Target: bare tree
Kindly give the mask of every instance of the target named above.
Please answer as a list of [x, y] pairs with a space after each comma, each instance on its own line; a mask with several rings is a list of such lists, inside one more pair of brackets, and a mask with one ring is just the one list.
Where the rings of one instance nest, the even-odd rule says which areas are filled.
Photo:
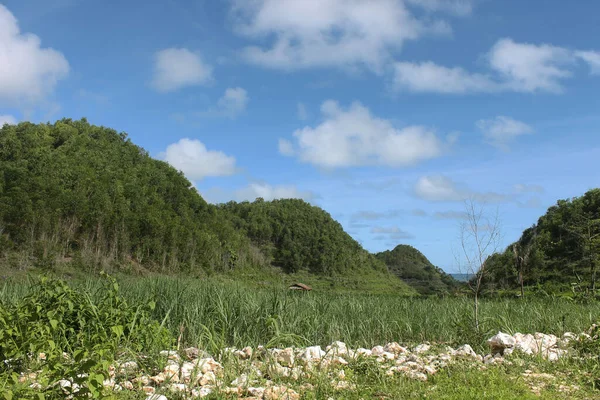
[[479, 330], [479, 297], [482, 287], [482, 283], [486, 274], [486, 263], [489, 257], [497, 251], [500, 243], [500, 222], [497, 208], [493, 214], [489, 214], [484, 207], [471, 198], [465, 201], [465, 219], [460, 225], [460, 243], [462, 255], [457, 258], [460, 272], [469, 274], [468, 285], [474, 295], [474, 320], [476, 329]]

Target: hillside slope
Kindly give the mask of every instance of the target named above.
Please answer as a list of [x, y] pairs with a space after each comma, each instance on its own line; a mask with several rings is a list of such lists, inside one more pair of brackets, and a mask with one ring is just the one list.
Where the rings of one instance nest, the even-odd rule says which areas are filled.
[[459, 283], [456, 280], [439, 268], [434, 266], [420, 251], [409, 245], [398, 245], [393, 250], [377, 253], [376, 257], [387, 265], [390, 271], [396, 275], [420, 293], [425, 295], [442, 293], [446, 293], [457, 287]]
[[390, 280], [385, 265], [363, 249], [323, 210], [298, 200], [215, 205], [208, 204], [184, 176], [165, 162], [151, 158], [147, 152], [130, 141], [125, 133], [89, 124], [85, 119], [78, 121], [64, 119], [52, 124], [23, 123], [3, 126], [0, 130], [0, 263], [21, 269], [29, 265], [52, 270], [58, 262], [68, 262], [74, 268], [84, 271], [102, 268], [202, 275], [217, 273], [232, 273], [246, 269], [310, 274], [316, 277], [345, 277], [357, 282], [364, 274], [374, 278], [388, 289], [406, 293], [415, 293], [400, 280]]
[[488, 272], [486, 282], [488, 287], [505, 288], [515, 288], [520, 286], [522, 275], [523, 286], [542, 284], [550, 287], [575, 285], [581, 288], [592, 288], [596, 286], [598, 268], [600, 264], [600, 189], [591, 189], [582, 196], [558, 201], [531, 227], [525, 230], [518, 241], [508, 246], [504, 252], [495, 254], [488, 260]]

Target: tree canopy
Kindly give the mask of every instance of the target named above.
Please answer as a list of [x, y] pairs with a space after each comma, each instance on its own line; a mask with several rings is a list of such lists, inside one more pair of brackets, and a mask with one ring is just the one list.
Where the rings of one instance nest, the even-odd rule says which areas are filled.
[[11, 264], [51, 267], [59, 260], [79, 261], [82, 268], [128, 267], [168, 273], [212, 273], [247, 267], [259, 268], [276, 266], [288, 273], [304, 271], [314, 274], [331, 276], [349, 274], [359, 277], [362, 270], [388, 276], [386, 265], [364, 249], [326, 212], [301, 200], [257, 201], [216, 205], [208, 204], [184, 175], [165, 162], [154, 159], [143, 149], [133, 144], [126, 134], [104, 127], [91, 125], [85, 120], [62, 119], [53, 124], [20, 123], [16, 125], [4, 125], [0, 130], [0, 259]]
[[508, 246], [504, 252], [495, 254], [488, 260], [490, 267], [487, 279], [489, 285], [499, 287], [517, 287], [522, 281], [525, 286], [539, 284], [561, 285], [570, 284], [582, 285], [593, 289], [596, 285], [597, 271], [599, 262], [598, 255], [600, 251], [600, 189], [591, 189], [582, 196], [558, 201], [531, 227], [525, 230], [518, 241]]
[[447, 293], [458, 286], [458, 282], [452, 277], [439, 268], [435, 266], [417, 249], [409, 245], [400, 244], [393, 249], [394, 250], [377, 253], [376, 257], [388, 266], [389, 270], [413, 287], [421, 294], [425, 295]]

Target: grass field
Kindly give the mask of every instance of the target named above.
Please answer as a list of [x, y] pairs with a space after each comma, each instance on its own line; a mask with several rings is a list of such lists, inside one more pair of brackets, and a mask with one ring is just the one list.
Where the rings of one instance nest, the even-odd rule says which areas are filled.
[[[498, 331], [530, 333], [541, 332], [559, 335], [567, 331], [581, 332], [600, 319], [600, 302], [578, 303], [568, 299], [549, 297], [535, 297], [524, 299], [481, 300], [481, 331], [477, 333], [473, 330], [472, 313], [472, 300], [463, 297], [425, 298], [404, 297], [388, 294], [372, 295], [366, 294], [330, 293], [325, 289], [302, 292], [290, 291], [283, 285], [266, 289], [213, 279], [204, 280], [162, 277], [150, 278], [120, 278], [120, 294], [132, 304], [155, 302], [154, 317], [165, 324], [177, 336], [184, 326], [184, 343], [214, 350], [228, 346], [244, 347], [274, 343], [296, 345], [326, 345], [336, 340], [341, 340], [353, 346], [369, 347], [394, 341], [403, 343], [440, 342], [456, 345], [470, 343], [477, 351], [486, 349], [485, 340]], [[0, 285], [0, 301], [11, 303], [25, 295], [33, 283], [14, 283], [9, 280]], [[103, 296], [98, 278], [72, 283], [83, 288], [94, 298], [99, 299]]]
[[[160, 368], [156, 356], [168, 341], [174, 346], [179, 336], [182, 346], [196, 346], [216, 356], [226, 347], [273, 347], [327, 345], [337, 340], [345, 342], [352, 348], [380, 345], [395, 341], [408, 346], [429, 341], [441, 348], [443, 343], [455, 347], [468, 342], [480, 355], [487, 352], [486, 340], [497, 331], [530, 333], [539, 332], [561, 335], [565, 332], [582, 332], [600, 318], [599, 302], [576, 302], [562, 298], [542, 297], [481, 301], [481, 331], [473, 330], [472, 301], [466, 297], [420, 298], [388, 294], [341, 293], [319, 288], [310, 292], [289, 291], [283, 282], [264, 287], [226, 280], [221, 277], [201, 280], [169, 277], [120, 278], [117, 298], [112, 285], [96, 276], [70, 282], [71, 289], [46, 287], [42, 297], [38, 280], [7, 279], [0, 286], [0, 308], [11, 310], [28, 294], [38, 294], [33, 305], [18, 312], [32, 321], [48, 320], [53, 330], [44, 322], [36, 324], [40, 340], [13, 331], [26, 328], [4, 322], [2, 337], [21, 338], [34, 347], [34, 353], [48, 349], [56, 354], [42, 375], [50, 382], [63, 376], [81, 372], [78, 366], [61, 361], [61, 352], [55, 346], [62, 341], [73, 356], [94, 359], [98, 348], [102, 356], [91, 363], [90, 378], [108, 369], [105, 361], [117, 354], [151, 354], [149, 368]], [[577, 398], [581, 399], [600, 398], [597, 386], [600, 365], [596, 357], [584, 360], [571, 358], [552, 363], [536, 358], [515, 359], [507, 364], [485, 366], [469, 363], [459, 364], [444, 368], [424, 382], [388, 375], [375, 362], [354, 362], [342, 367], [353, 389], [340, 391], [332, 388], [330, 374], [316, 374], [300, 382], [274, 378], [274, 384], [285, 384], [299, 392], [306, 399], [371, 399], [437, 398], [444, 399]], [[0, 389], [14, 398], [40, 398], [10, 370], [0, 370]], [[90, 342], [90, 349], [79, 349], [76, 344], [65, 339], [74, 325], [87, 332], [77, 340]], [[227, 383], [246, 371], [239, 362], [224, 359]], [[158, 323], [171, 332], [158, 348], [150, 348], [155, 341]], [[104, 398], [125, 399], [146, 399], [142, 392], [126, 391]], [[526, 371], [552, 375], [550, 381], [528, 381], [524, 376]], [[153, 303], [145, 322], [135, 321], [139, 316], [136, 305]], [[124, 340], [123, 323], [133, 325], [127, 334], [144, 341], [146, 347]], [[238, 398], [216, 389], [207, 399]], [[181, 394], [174, 395], [167, 390], [168, 400], [188, 398]], [[73, 298], [87, 304], [73, 310]], [[45, 298], [51, 299], [54, 306], [45, 308]], [[86, 320], [85, 324], [78, 324], [77, 315]], [[96, 314], [103, 323], [93, 323]], [[101, 377], [94, 383], [101, 386]]]

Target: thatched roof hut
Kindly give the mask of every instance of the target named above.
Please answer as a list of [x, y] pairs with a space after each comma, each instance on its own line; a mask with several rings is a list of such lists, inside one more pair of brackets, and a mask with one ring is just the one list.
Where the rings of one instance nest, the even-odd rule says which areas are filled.
[[313, 289], [307, 285], [300, 283], [296, 283], [289, 286], [289, 289], [294, 290], [296, 290], [309, 291]]

